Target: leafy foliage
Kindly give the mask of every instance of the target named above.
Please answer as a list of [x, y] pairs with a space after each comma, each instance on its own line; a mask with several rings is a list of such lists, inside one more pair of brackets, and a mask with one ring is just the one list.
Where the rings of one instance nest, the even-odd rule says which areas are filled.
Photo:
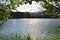
[[0, 4], [0, 22], [2, 22], [4, 20], [8, 19], [10, 15], [10, 13], [9, 15], [10, 11], [8, 7], [4, 4]]
[[17, 34], [13, 36], [11, 35], [1, 35], [0, 33], [0, 40], [32, 40], [32, 39], [30, 35], [25, 36], [24, 34], [23, 36], [21, 35]]

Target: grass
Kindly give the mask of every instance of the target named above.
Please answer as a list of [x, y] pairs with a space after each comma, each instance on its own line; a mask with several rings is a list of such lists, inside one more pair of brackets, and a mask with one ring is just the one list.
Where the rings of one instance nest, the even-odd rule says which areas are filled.
[[[18, 34], [14, 36], [12, 35], [6, 36], [8, 35], [0, 35], [0, 40], [32, 40], [34, 39], [30, 36], [32, 35], [25, 35], [27, 36], [23, 35], [25, 36], [19, 35]], [[51, 37], [45, 36], [44, 38], [40, 37], [42, 38], [38, 37], [36, 37], [35, 40], [60, 40], [60, 38], [58, 37]]]
[[14, 36], [10, 35], [8, 36], [4, 35], [0, 35], [0, 40], [32, 40], [31, 36], [29, 35], [25, 36], [19, 35], [18, 34]]

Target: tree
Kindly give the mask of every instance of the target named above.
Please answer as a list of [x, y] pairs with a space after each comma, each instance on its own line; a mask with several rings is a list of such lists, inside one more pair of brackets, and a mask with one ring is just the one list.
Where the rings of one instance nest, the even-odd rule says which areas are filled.
[[2, 22], [4, 20], [8, 19], [10, 15], [11, 10], [14, 9], [15, 10], [17, 6], [18, 8], [19, 4], [23, 4], [30, 3], [31, 5], [32, 1], [40, 2], [40, 1], [44, 3], [42, 3], [42, 7], [43, 7], [47, 9], [45, 12], [47, 14], [52, 14], [60, 18], [60, 0], [1, 0], [0, 3], [0, 22]]

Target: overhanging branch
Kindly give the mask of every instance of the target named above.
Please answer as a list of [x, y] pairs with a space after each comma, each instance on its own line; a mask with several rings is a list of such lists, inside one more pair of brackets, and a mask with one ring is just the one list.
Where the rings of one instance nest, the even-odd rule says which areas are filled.
[[49, 4], [46, 0], [42, 1], [45, 2], [45, 3], [50, 5], [54, 7], [55, 8], [60, 11], [60, 8], [57, 7], [51, 4]]

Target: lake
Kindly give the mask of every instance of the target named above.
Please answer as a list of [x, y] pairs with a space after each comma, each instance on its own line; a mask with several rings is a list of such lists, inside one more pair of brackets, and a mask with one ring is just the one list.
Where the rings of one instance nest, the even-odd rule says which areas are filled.
[[3, 24], [0, 28], [0, 34], [8, 35], [13, 34], [19, 33], [24, 35], [29, 33], [30, 34], [34, 36], [44, 35], [43, 34], [43, 33], [47, 33], [52, 30], [57, 26], [55, 25], [59, 25], [60, 23], [60, 19], [45, 19], [39, 18], [41, 19], [37, 18], [23, 18], [21, 19], [10, 19], [3, 23]]

